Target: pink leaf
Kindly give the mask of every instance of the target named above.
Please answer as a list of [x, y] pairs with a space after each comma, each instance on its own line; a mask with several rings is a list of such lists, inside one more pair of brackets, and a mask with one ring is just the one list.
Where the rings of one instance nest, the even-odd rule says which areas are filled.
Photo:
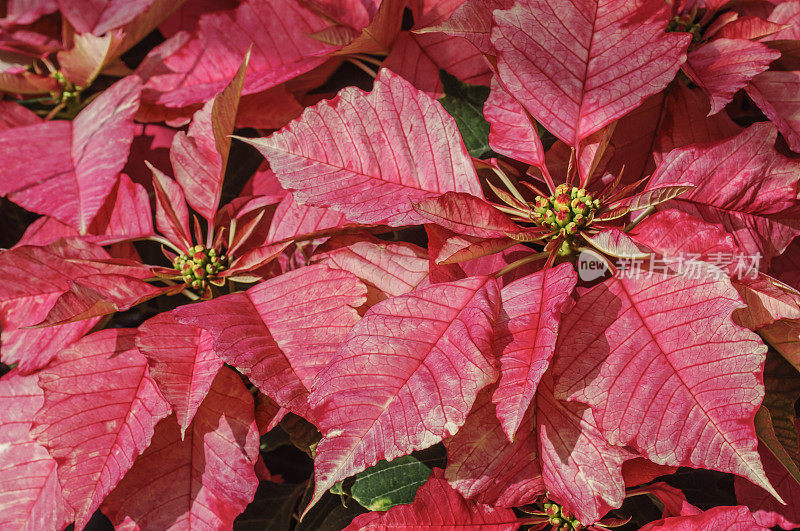
[[662, 518], [677, 516], [690, 516], [703, 513], [702, 511], [687, 501], [685, 495], [681, 490], [662, 482], [657, 482], [634, 490], [628, 491], [630, 495], [641, 493], [649, 494], [657, 498], [664, 506]]
[[171, 412], [148, 373], [146, 360], [134, 346], [135, 329], [108, 329], [85, 337], [60, 353], [56, 361], [39, 373], [39, 384], [44, 390], [44, 405], [35, 418], [32, 435], [47, 448], [58, 464], [58, 475], [66, 499], [76, 511], [76, 529], [82, 529], [103, 500], [129, 470], [135, 458], [149, 446], [155, 424]]
[[19, 104], [9, 100], [2, 100], [0, 103], [0, 132], [10, 129], [41, 123], [42, 119], [37, 115], [25, 107]]
[[241, 273], [245, 273], [256, 270], [261, 267], [276, 259], [289, 244], [287, 241], [283, 243], [269, 244], [256, 247], [246, 252], [237, 258], [231, 263], [230, 268], [221, 273], [220, 277], [234, 277]]
[[747, 40], [722, 38], [717, 39], [694, 50], [688, 54], [687, 62], [683, 69], [687, 74], [708, 96], [711, 102], [710, 115], [718, 113], [732, 100], [735, 93], [746, 85], [754, 77], [766, 70], [772, 61], [780, 57], [780, 53], [760, 43]]
[[[429, 268], [430, 283], [446, 282], [473, 276], [491, 275], [513, 262], [531, 255], [531, 249], [523, 245], [510, 243], [511, 239], [491, 239], [487, 240], [459, 235], [434, 224], [427, 224], [425, 228], [428, 236]], [[540, 270], [544, 264], [544, 260], [519, 267], [501, 277], [501, 286]], [[440, 265], [438, 257], [448, 257]]]
[[631, 2], [611, 0], [561, 0], [551, 3], [526, 0], [519, 1], [508, 11], [494, 11], [495, 26], [492, 31], [492, 42], [497, 51], [499, 76], [506, 88], [546, 129], [571, 146], [640, 105], [645, 99], [664, 88], [674, 77], [685, 56], [690, 37], [686, 34], [664, 33], [669, 15], [669, 7], [659, 0], [638, 0]]
[[768, 122], [753, 125], [735, 137], [720, 142], [675, 149], [664, 158], [648, 184], [648, 189], [669, 184], [694, 184], [695, 188], [661, 207], [673, 206], [723, 228], [732, 234], [741, 250], [752, 255], [759, 253], [766, 260], [782, 252], [796, 234], [800, 234], [800, 219], [797, 214], [797, 199], [798, 163], [779, 154], [773, 146], [777, 132]]
[[180, 185], [190, 206], [207, 220], [213, 220], [218, 208], [228, 159], [230, 144], [230, 136], [233, 132], [245, 72], [250, 56], [249, 51], [238, 70], [228, 85], [201, 109], [195, 113], [187, 133], [179, 132], [175, 135], [170, 152], [170, 157], [177, 181]]
[[0, 27], [4, 24], [29, 24], [33, 22], [42, 15], [49, 14], [57, 9], [56, 0], [9, 0], [6, 4], [6, 14], [4, 19], [0, 20]]
[[[152, 214], [147, 192], [140, 184], [132, 182], [126, 174], [120, 174], [116, 184], [89, 226], [83, 240], [101, 245], [105, 245], [142, 238], [154, 234], [152, 223]], [[43, 216], [30, 225], [16, 246], [25, 245], [47, 245], [62, 237], [80, 237], [78, 230], [51, 217]]]
[[276, 0], [270, 1], [246, 0], [236, 10], [207, 13], [201, 16], [197, 29], [191, 36], [179, 32], [161, 46], [169, 45], [176, 39], [175, 50], [156, 62], [158, 67], [151, 70], [152, 64], [143, 63], [137, 71], [145, 81], [145, 100], [169, 107], [183, 107], [208, 101], [225, 87], [234, 76], [247, 50], [253, 45], [253, 51], [241, 94], [253, 94], [270, 88], [321, 65], [325, 60], [325, 54], [336, 49], [310, 37], [328, 24], [295, 1], [289, 0]]
[[451, 233], [451, 235], [445, 239], [437, 250], [429, 246], [429, 252], [435, 252], [435, 255], [430, 257], [436, 265], [457, 263], [492, 255], [503, 251], [518, 244], [516, 241], [509, 238], [494, 238], [486, 239]]
[[734, 507], [716, 507], [698, 515], [690, 516], [678, 516], [664, 519], [648, 524], [641, 528], [641, 531], [695, 531], [703, 529], [724, 529], [730, 531], [752, 531], [761, 530], [765, 531], [768, 529], [757, 524], [747, 507], [741, 506]]
[[[759, 450], [767, 476], [788, 505], [783, 505], [777, 502], [769, 493], [747, 481], [736, 477], [734, 483], [737, 501], [749, 507], [756, 521], [761, 525], [767, 528], [777, 526], [787, 529], [797, 529], [800, 525], [800, 486], [792, 476], [780, 462], [764, 445], [760, 443]], [[799, 455], [794, 455], [795, 461], [800, 459]]]
[[545, 170], [544, 161], [544, 151], [534, 121], [522, 105], [509, 94], [505, 90], [495, 76], [491, 83], [491, 92], [483, 107], [486, 120], [490, 123], [489, 144], [497, 152]]
[[197, 528], [220, 529], [230, 528], [235, 518], [253, 498], [258, 484], [254, 468], [258, 455], [258, 433], [254, 418], [252, 397], [235, 371], [225, 368], [216, 377], [207, 397], [200, 406], [185, 437], [172, 416], [166, 418], [156, 426], [150, 446], [137, 459], [128, 473], [104, 502], [102, 508], [118, 529], [178, 529]]
[[620, 507], [625, 497], [625, 483], [622, 471], [623, 464], [637, 456], [626, 449], [610, 444], [606, 439], [590, 409], [580, 404], [561, 401], [553, 395], [553, 375], [549, 371], [543, 377], [537, 391], [535, 404], [536, 418], [536, 429], [539, 439], [539, 449], [543, 478], [551, 499], [568, 508], [582, 523], [587, 524], [597, 521], [612, 508]]
[[600, 429], [611, 444], [635, 448], [656, 464], [701, 467], [741, 475], [775, 493], [764, 474], [756, 449], [756, 438], [753, 419], [764, 392], [760, 377], [766, 348], [757, 335], [732, 323], [730, 314], [743, 304], [727, 279], [691, 279], [654, 273], [629, 279], [611, 278], [584, 293], [562, 323], [555, 364], [557, 397], [585, 403], [590, 406]]
[[430, 26], [441, 22], [447, 19], [453, 12], [465, 0], [409, 0], [409, 7], [412, 13], [415, 24], [415, 28], [420, 28]]
[[[784, 29], [783, 24], [776, 23], [753, 16], [746, 15], [738, 18], [729, 23], [724, 25], [719, 31], [713, 34], [715, 39], [725, 38], [730, 39], [761, 40], [771, 36], [774, 40], [774, 35]], [[775, 10], [773, 10], [773, 15], [775, 14]]]
[[419, 33], [438, 32], [440, 31], [452, 36], [462, 37], [470, 42], [483, 54], [494, 55], [494, 50], [490, 38], [492, 23], [492, 14], [495, 9], [509, 9], [514, 3], [510, 0], [463, 0], [451, 16], [434, 26], [429, 26], [417, 31]]
[[[715, 267], [706, 273], [717, 277], [727, 274], [747, 307], [734, 310], [733, 319], [737, 324], [755, 330], [766, 326], [778, 319], [800, 319], [800, 295], [787, 286], [758, 271], [750, 259], [743, 255], [735, 244], [732, 236], [715, 225], [703, 221], [681, 211], [668, 210], [652, 215], [630, 232], [630, 236], [660, 254], [667, 260], [677, 263], [681, 260], [707, 262]], [[686, 274], [691, 270], [686, 264]]]
[[454, 232], [480, 238], [503, 238], [510, 234], [522, 232], [522, 228], [510, 220], [507, 215], [503, 213], [485, 200], [466, 193], [448, 192], [438, 197], [430, 198], [413, 205], [415, 211], [426, 219]]
[[[46, 365], [57, 352], [85, 334], [98, 320], [94, 319], [44, 329], [28, 329], [24, 328], [44, 319], [59, 296], [69, 290], [69, 281], [100, 272], [98, 267], [69, 259], [108, 259], [108, 255], [101, 247], [75, 239], [67, 240], [62, 239], [43, 247], [22, 246], [0, 253], [0, 314], [2, 354], [4, 363], [17, 363], [21, 371], [30, 372]], [[27, 281], [20, 282], [21, 277]]]
[[156, 214], [156, 225], [159, 231], [166, 236], [168, 240], [187, 249], [191, 246], [192, 240], [189, 227], [189, 211], [183, 191], [179, 184], [154, 167], [150, 166], [153, 176], [153, 187], [155, 192]]
[[548, 367], [555, 348], [562, 305], [570, 295], [578, 279], [571, 264], [562, 264], [555, 268], [538, 272], [513, 282], [501, 289], [502, 309], [497, 322], [494, 349], [501, 363], [501, 377], [492, 398], [497, 407], [497, 415], [509, 440], [513, 441], [516, 433], [535, 394], [539, 381]]
[[[300, 96], [290, 91], [286, 83], [258, 93], [243, 96], [240, 101], [235, 123], [237, 128], [251, 127], [261, 129], [280, 129], [293, 119], [297, 118], [303, 111], [304, 107], [298, 100]], [[327, 68], [324, 63], [318, 71]], [[309, 75], [314, 75], [316, 71], [312, 71]]]
[[595, 235], [586, 237], [586, 241], [593, 247], [606, 255], [626, 259], [643, 259], [649, 257], [649, 253], [628, 236], [626, 233], [619, 229], [613, 228], [604, 229]]
[[636, 241], [650, 248], [663, 256], [674, 257], [680, 254], [693, 255], [699, 260], [710, 261], [717, 255], [728, 255], [732, 256], [740, 252], [732, 236], [717, 226], [678, 210], [664, 210], [649, 216], [627, 234]]
[[487, 85], [492, 77], [489, 64], [480, 52], [469, 46], [465, 40], [458, 37], [452, 37], [441, 33], [419, 34], [404, 32], [395, 41], [382, 66], [403, 77], [418, 89], [436, 98], [442, 96], [443, 90], [439, 75], [439, 69], [445, 70], [467, 84]]
[[136, 278], [118, 274], [101, 274], [88, 275], [69, 282], [69, 289], [57, 299], [45, 318], [35, 326], [42, 327], [59, 325], [106, 315], [117, 312], [124, 311], [145, 301], [168, 292], [175, 291], [175, 287], [157, 287]]
[[158, 26], [158, 30], [164, 37], [168, 39], [180, 31], [184, 30], [190, 32], [196, 28], [199, 19], [203, 14], [216, 11], [234, 10], [240, 2], [239, 0], [194, 0], [185, 3], [166, 20]]
[[800, 79], [800, 72], [769, 71], [756, 76], [746, 88], [748, 94], [769, 119], [773, 122], [786, 139], [791, 149], [796, 152], [800, 151], [800, 99], [797, 95], [796, 87]]
[[141, 83], [135, 76], [129, 76], [105, 91], [79, 114], [73, 122], [53, 121], [0, 133], [0, 151], [8, 154], [0, 181], [0, 193], [29, 210], [54, 217], [86, 234], [90, 224], [116, 183], [117, 175], [124, 165], [134, 133], [133, 116], [138, 106]]
[[296, 202], [291, 194], [287, 194], [281, 201], [276, 210], [270, 226], [267, 241], [276, 242], [299, 238], [305, 239], [313, 235], [321, 237], [334, 230], [349, 225], [344, 215], [329, 208], [301, 205]]
[[800, 293], [778, 281], [761, 273], [755, 275], [735, 275], [732, 281], [747, 307], [736, 311], [733, 315], [734, 321], [741, 326], [754, 330], [765, 327], [780, 319], [800, 319]]
[[381, 0], [303, 0], [303, 3], [314, 11], [324, 14], [326, 18], [333, 20], [338, 24], [345, 25], [356, 30], [360, 30], [368, 25], [381, 4]]
[[152, 213], [147, 192], [141, 184], [135, 183], [125, 174], [120, 174], [117, 182], [87, 229], [87, 235], [97, 235], [86, 239], [103, 245], [146, 237], [154, 234], [152, 222]]
[[259, 393], [255, 413], [255, 418], [258, 428], [260, 434], [263, 435], [275, 428], [288, 412], [286, 409], [281, 407], [271, 399], [263, 394]]
[[661, 476], [668, 475], [673, 473], [679, 468], [670, 466], [656, 464], [642, 457], [638, 457], [624, 463], [622, 471], [626, 487], [630, 487], [643, 484], [648, 483]]
[[455, 531], [468, 528], [473, 528], [488, 531], [515, 531], [521, 524], [511, 509], [495, 508], [463, 499], [447, 482], [441, 469], [434, 469], [430, 478], [417, 492], [414, 503], [409, 505], [398, 505], [385, 512], [372, 512], [358, 516], [345, 530], [354, 531], [363, 529], [380, 530], [400, 529], [420, 531], [433, 528], [443, 531]]
[[208, 332], [195, 326], [182, 324], [178, 322], [172, 312], [164, 312], [146, 321], [139, 327], [135, 342], [138, 349], [148, 360], [151, 375], [158, 385], [160, 390], [175, 412], [182, 436], [189, 426], [198, 408], [208, 393], [214, 379], [223, 363], [212, 349], [212, 337]]
[[315, 491], [309, 508], [335, 483], [367, 468], [381, 459], [389, 460], [432, 445], [455, 433], [464, 422], [479, 390], [497, 379], [497, 370], [490, 353], [493, 324], [499, 310], [499, 289], [493, 277], [472, 277], [460, 281], [429, 286], [379, 303], [372, 307], [347, 336], [333, 360], [317, 377], [310, 400], [318, 424], [324, 437], [317, 447], [315, 466]]
[[89, 33], [77, 34], [73, 36], [74, 45], [69, 51], [58, 51], [57, 57], [60, 70], [66, 79], [77, 86], [84, 87], [89, 86], [100, 73], [107, 64], [111, 62], [122, 41], [122, 32], [112, 31], [99, 38]]
[[91, 33], [98, 36], [106, 33], [110, 30], [121, 26], [129, 22], [150, 7], [154, 0], [112, 0], [97, 2], [85, 2], [73, 0], [56, 0], [60, 11], [78, 33]]
[[428, 258], [425, 250], [412, 244], [403, 242], [386, 242], [365, 234], [361, 236], [357, 235], [336, 237], [330, 240], [316, 252], [312, 260], [325, 264], [332, 268], [342, 269], [356, 275], [369, 287], [373, 287], [380, 292], [380, 300], [404, 294], [412, 291], [418, 287], [426, 284], [428, 275]]
[[800, 39], [800, 3], [793, 1], [779, 2], [768, 17], [768, 21], [779, 24], [788, 26], [779, 32], [772, 35], [770, 39], [775, 40], [781, 39], [784, 40], [796, 40]]
[[[291, 190], [299, 203], [320, 207], [330, 207], [346, 215], [349, 220], [365, 224], [384, 224], [395, 226], [425, 222], [412, 208], [410, 204], [449, 191], [459, 191], [482, 197], [480, 185], [454, 121], [437, 102], [411, 86], [408, 82], [384, 69], [380, 73], [371, 92], [366, 94], [355, 87], [343, 89], [332, 102], [324, 101], [306, 110], [300, 118], [271, 137], [246, 141], [257, 147], [268, 160], [284, 188]], [[348, 194], [340, 193], [347, 188]]]
[[800, 321], [780, 320], [758, 331], [760, 335], [791, 364], [800, 372]]
[[[660, 163], [662, 157], [674, 148], [687, 146], [691, 144], [711, 142], [728, 138], [742, 131], [725, 113], [718, 113], [712, 116], [708, 116], [710, 108], [709, 100], [700, 90], [693, 90], [680, 83], [674, 86], [667, 99], [668, 109], [664, 114], [663, 123], [658, 134], [657, 140], [658, 148], [656, 155], [656, 163]], [[615, 135], [625, 130], [623, 121], [615, 131]], [[631, 127], [626, 131], [635, 134], [636, 129]], [[615, 145], [617, 149], [623, 147]]]
[[209, 331], [214, 338], [213, 349], [220, 358], [248, 376], [259, 389], [279, 404], [303, 416], [308, 416], [308, 393], [320, 370], [328, 364], [340, 343], [359, 318], [354, 309], [364, 303], [366, 288], [350, 273], [330, 269], [322, 264], [298, 269], [261, 283], [245, 292], [220, 297], [204, 303], [180, 307], [172, 313], [182, 323], [198, 326]]
[[464, 424], [454, 436], [446, 441], [448, 459], [445, 476], [451, 486], [466, 498], [493, 506], [512, 507], [532, 503], [546, 491], [541, 475], [538, 459], [538, 445], [532, 412], [520, 418], [520, 435], [510, 444], [499, 422], [488, 392], [484, 391], [479, 394], [471, 411]]
[[42, 390], [37, 386], [38, 376], [22, 376], [16, 370], [0, 378], [0, 401], [9, 406], [0, 409], [0, 445], [5, 449], [0, 455], [0, 507], [4, 507], [0, 519], [0, 527], [12, 529], [62, 529], [73, 520], [73, 511], [64, 500], [56, 472], [56, 461], [51, 458], [46, 449], [30, 437], [28, 432], [33, 422], [33, 417], [44, 401]]

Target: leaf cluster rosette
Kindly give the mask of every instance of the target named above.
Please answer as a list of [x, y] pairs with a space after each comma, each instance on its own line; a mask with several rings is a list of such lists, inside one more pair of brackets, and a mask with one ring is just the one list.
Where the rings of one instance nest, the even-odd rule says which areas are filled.
[[[0, 395], [6, 402], [0, 420], [0, 528], [84, 529], [99, 511], [118, 528], [423, 529], [612, 529], [793, 528], [800, 525], [800, 449], [795, 408], [800, 394], [799, 121], [800, 3], [724, 2], [481, 0], [228, 0], [224, 2], [9, 0], [0, 11], [0, 195], [37, 217], [11, 248], [0, 251]], [[733, 479], [700, 495], [685, 484], [721, 474]]]

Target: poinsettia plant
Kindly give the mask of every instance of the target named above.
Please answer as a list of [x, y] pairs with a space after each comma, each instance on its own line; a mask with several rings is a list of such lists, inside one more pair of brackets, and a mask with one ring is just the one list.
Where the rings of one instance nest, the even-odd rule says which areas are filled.
[[800, 527], [800, 448], [796, 412], [800, 391], [800, 76], [800, 2], [749, 1], [337, 0], [120, 1], [10, 0], [0, 3], [0, 177], [6, 246], [0, 254], [0, 525], [10, 529], [186, 529], [759, 529]]

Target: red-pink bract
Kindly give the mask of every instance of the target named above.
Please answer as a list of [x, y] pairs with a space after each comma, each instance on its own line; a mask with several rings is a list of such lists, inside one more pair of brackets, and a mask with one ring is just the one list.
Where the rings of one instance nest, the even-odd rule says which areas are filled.
[[[458, 0], [461, 2], [448, 18], [435, 25], [430, 26], [429, 21], [423, 21], [416, 26], [429, 26], [416, 30], [422, 33], [440, 31], [452, 36], [462, 37], [469, 41], [481, 52], [488, 55], [493, 55], [494, 51], [491, 41], [492, 14], [495, 9], [508, 9], [514, 5], [513, 0]], [[439, 2], [444, 5], [449, 2]]]
[[556, 397], [589, 404], [601, 431], [611, 444], [633, 447], [655, 463], [677, 466], [696, 466], [738, 474], [775, 493], [765, 475], [756, 450], [756, 436], [752, 418], [765, 392], [760, 377], [766, 348], [757, 335], [734, 324], [729, 316], [743, 304], [727, 278], [670, 276], [662, 273], [644, 273], [633, 278], [611, 278], [583, 293], [575, 306], [563, 320], [555, 357]]
[[3, 509], [0, 519], [0, 528], [33, 530], [40, 529], [61, 529], [73, 520], [73, 512], [64, 499], [56, 473], [56, 463], [44, 447], [31, 438], [29, 432], [35, 414], [44, 402], [42, 391], [38, 386], [38, 377], [34, 375], [24, 376], [15, 371], [0, 378], [0, 400], [9, 407], [0, 408], [0, 446], [5, 449], [0, 455], [0, 505]]
[[142, 67], [137, 71], [145, 80], [144, 100], [169, 107], [182, 107], [207, 101], [222, 90], [234, 76], [247, 50], [254, 44], [253, 51], [242, 91], [243, 94], [252, 94], [268, 89], [315, 68], [324, 62], [326, 53], [333, 51], [334, 47], [315, 40], [311, 35], [329, 25], [294, 0], [247, 0], [232, 11], [213, 12], [202, 15], [194, 33], [190, 36], [179, 33], [162, 46], [176, 39], [179, 44], [173, 52], [165, 57], [153, 70], [145, 72]]
[[784, 136], [792, 150], [800, 152], [800, 120], [797, 115], [800, 110], [800, 101], [794, 88], [800, 80], [800, 74], [795, 71], [786, 72], [780, 71], [767, 71], [755, 77], [746, 88], [747, 93], [763, 112], [775, 125]]
[[739, 39], [723, 39], [715, 40], [689, 53], [684, 69], [690, 78], [705, 91], [711, 102], [711, 108], [709, 115], [718, 113], [732, 100], [735, 93], [746, 85], [754, 77], [766, 70], [772, 61], [780, 57], [780, 53], [761, 43]]
[[509, 440], [513, 440], [535, 393], [539, 381], [548, 367], [555, 348], [562, 307], [574, 288], [577, 278], [574, 270], [570, 265], [562, 264], [556, 268], [535, 273], [511, 283], [501, 290], [502, 309], [496, 325], [494, 349], [501, 363], [501, 377], [492, 398], [497, 407], [497, 415]]
[[765, 531], [769, 528], [758, 525], [746, 507], [742, 506], [734, 507], [716, 507], [698, 515], [672, 517], [648, 524], [643, 527], [641, 531], [697, 531], [703, 529], [724, 529], [730, 531]]
[[57, 0], [60, 11], [78, 33], [92, 33], [99, 36], [104, 34], [111, 30], [129, 22], [152, 5], [155, 0], [112, 0], [100, 2], [88, 2], [72, 0]]
[[[761, 526], [768, 527], [779, 526], [785, 529], [795, 529], [800, 526], [800, 486], [784, 467], [764, 445], [759, 445], [760, 454], [768, 477], [778, 491], [787, 503], [785, 506], [776, 501], [769, 493], [747, 481], [740, 478], [735, 478], [735, 488], [737, 501], [749, 507], [755, 519]], [[800, 455], [794, 455], [795, 461], [800, 463]]]
[[420, 90], [434, 97], [440, 97], [443, 93], [442, 83], [439, 77], [439, 70], [442, 69], [455, 76], [465, 83], [481, 85], [487, 85], [491, 77], [489, 64], [481, 53], [473, 48], [463, 39], [438, 33], [427, 34], [405, 33], [398, 37], [382, 66], [403, 77]]
[[378, 291], [375, 295], [379, 300], [404, 294], [426, 284], [428, 276], [428, 258], [425, 250], [412, 244], [401, 242], [385, 242], [369, 236], [354, 235], [334, 237], [315, 253], [313, 259], [334, 268], [346, 270], [357, 276], [368, 286]]
[[103, 503], [102, 510], [112, 521], [117, 529], [211, 529], [230, 528], [234, 519], [252, 499], [258, 483], [254, 468], [258, 453], [258, 432], [255, 421], [253, 399], [237, 374], [228, 368], [222, 368], [184, 435], [173, 416], [164, 419], [156, 426], [150, 446], [136, 460], [130, 471]]
[[519, 435], [510, 443], [500, 424], [489, 392], [483, 390], [478, 396], [472, 409], [464, 424], [455, 435], [447, 440], [448, 459], [445, 476], [451, 486], [466, 498], [498, 507], [511, 507], [532, 503], [546, 491], [539, 467], [538, 449], [533, 410], [519, 419]]
[[59, 353], [56, 361], [39, 373], [39, 384], [44, 390], [44, 405], [35, 417], [32, 435], [46, 447], [58, 464], [58, 476], [66, 499], [76, 512], [76, 529], [83, 529], [96, 509], [132, 466], [135, 458], [149, 446], [155, 425], [170, 413], [170, 407], [161, 395], [149, 374], [146, 360], [134, 345], [135, 329], [108, 329], [89, 335]]
[[690, 39], [688, 35], [676, 33], [664, 34], [669, 12], [668, 6], [659, 0], [562, 0], [552, 3], [524, 0], [505, 11], [495, 11], [491, 38], [498, 57], [497, 71], [506, 88], [548, 131], [572, 146], [633, 109], [670, 82], [685, 59], [684, 53]]
[[484, 105], [484, 112], [486, 120], [490, 123], [489, 144], [497, 152], [511, 157], [517, 160], [531, 164], [540, 168], [544, 168], [545, 154], [534, 121], [525, 109], [514, 97], [507, 93], [496, 76], [492, 78], [490, 95]]
[[459, 281], [432, 285], [379, 303], [372, 307], [347, 336], [332, 361], [316, 378], [310, 400], [317, 423], [324, 437], [317, 447], [315, 463], [315, 490], [312, 503], [337, 482], [371, 466], [381, 459], [389, 460], [432, 445], [455, 433], [463, 423], [479, 391], [497, 378], [497, 368], [490, 349], [493, 325], [499, 309], [499, 290], [496, 280], [490, 277], [472, 277]]
[[213, 351], [224, 361], [235, 367], [244, 374], [264, 393], [283, 407], [303, 416], [309, 416], [308, 393], [319, 372], [333, 357], [339, 344], [359, 318], [355, 309], [365, 301], [366, 289], [355, 276], [345, 271], [331, 269], [323, 265], [314, 265], [299, 269], [261, 283], [244, 292], [227, 295], [201, 304], [180, 307], [172, 312], [180, 323], [195, 325], [208, 330], [213, 337]]
[[135, 342], [138, 349], [148, 360], [151, 375], [175, 413], [182, 435], [189, 426], [198, 408], [203, 401], [223, 363], [212, 349], [212, 337], [208, 332], [196, 326], [181, 324], [171, 312], [164, 312], [146, 321], [139, 327]]
[[[307, 109], [301, 117], [279, 132], [267, 138], [249, 140], [267, 159], [282, 185], [292, 191], [297, 202], [313, 206], [328, 207], [343, 213], [348, 220], [365, 224], [383, 224], [397, 226], [426, 221], [411, 208], [412, 203], [450, 191], [466, 192], [482, 198], [479, 182], [454, 121], [437, 102], [385, 68], [380, 73], [371, 92], [367, 93], [355, 88], [343, 89], [332, 102], [324, 101]], [[341, 189], [348, 189], [349, 194], [342, 194]]]
[[430, 478], [418, 491], [413, 504], [395, 506], [384, 513], [372, 512], [356, 517], [346, 530], [357, 531], [362, 529], [379, 530], [402, 529], [409, 531], [424, 531], [433, 528], [443, 531], [455, 531], [466, 528], [475, 528], [487, 531], [514, 531], [520, 526], [519, 520], [510, 509], [496, 508], [466, 500], [448, 484], [441, 469], [434, 469]]
[[266, 241], [273, 242], [283, 241], [295, 238], [300, 239], [305, 239], [312, 235], [324, 236], [327, 229], [337, 229], [348, 224], [345, 215], [330, 208], [301, 205], [296, 202], [291, 194], [287, 194], [280, 202], [272, 218]]
[[[0, 253], [0, 322], [2, 326], [2, 361], [8, 364], [18, 363], [18, 369], [27, 373], [44, 367], [57, 352], [85, 334], [93, 327], [98, 319], [91, 319], [54, 327], [35, 329], [25, 328], [43, 320], [61, 295], [68, 291], [70, 281], [99, 272], [99, 266], [82, 260], [101, 260], [109, 257], [106, 251], [98, 246], [75, 239], [61, 239], [44, 246], [22, 246]], [[20, 282], [19, 278], [26, 278], [27, 282]]]
[[[511, 234], [522, 232], [522, 228], [510, 220], [506, 215], [486, 201], [466, 193], [448, 192], [440, 196], [428, 199], [413, 205], [415, 211], [426, 219], [457, 233], [480, 238], [503, 238]], [[543, 231], [543, 235], [550, 231]]]
[[116, 183], [117, 175], [125, 164], [134, 132], [133, 117], [138, 105], [141, 82], [136, 76], [129, 76], [103, 93], [80, 113], [73, 122], [52, 121], [0, 133], [0, 151], [9, 154], [4, 163], [0, 184], [0, 193], [27, 209], [54, 217], [86, 234], [90, 224]]
[[[669, 184], [693, 184], [695, 188], [658, 208], [674, 207], [717, 225], [731, 233], [742, 251], [751, 255], [759, 253], [765, 262], [784, 251], [789, 243], [800, 231], [800, 219], [796, 197], [800, 164], [779, 154], [773, 146], [778, 131], [768, 123], [757, 123], [731, 139], [715, 143], [690, 146], [673, 150], [662, 161], [648, 184], [648, 189]], [[731, 175], [730, 168], [736, 168], [736, 172]]]

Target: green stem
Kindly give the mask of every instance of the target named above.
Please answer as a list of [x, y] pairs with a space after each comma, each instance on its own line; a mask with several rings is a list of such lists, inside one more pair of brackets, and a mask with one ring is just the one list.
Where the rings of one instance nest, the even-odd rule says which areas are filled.
[[649, 206], [630, 223], [622, 230], [627, 233], [638, 225], [638, 224], [655, 211], [655, 206]]
[[143, 239], [151, 240], [166, 246], [170, 248], [174, 251], [179, 255], [185, 251], [180, 249], [168, 240], [160, 236], [154, 235], [153, 236], [149, 236]]
[[508, 265], [503, 268], [494, 274], [495, 278], [499, 278], [505, 274], [514, 270], [528, 263], [536, 261], [547, 257], [551, 252], [542, 252], [540, 253], [536, 253], [515, 261]]
[[506, 187], [512, 195], [522, 203], [525, 204], [526, 202], [524, 198], [518, 190], [513, 184], [508, 177], [505, 172], [498, 168], [491, 166], [492, 170], [496, 173]]

